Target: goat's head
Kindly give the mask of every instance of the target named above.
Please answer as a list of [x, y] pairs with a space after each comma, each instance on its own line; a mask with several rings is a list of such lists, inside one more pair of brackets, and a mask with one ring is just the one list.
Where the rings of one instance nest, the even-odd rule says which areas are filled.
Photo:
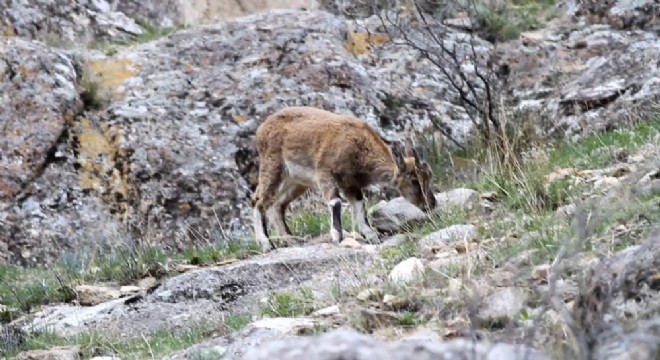
[[414, 205], [427, 212], [436, 208], [436, 201], [432, 187], [433, 172], [430, 166], [426, 160], [426, 156], [420, 157], [418, 153], [414, 148], [410, 139], [406, 139], [405, 144], [395, 143], [392, 150], [399, 171], [397, 176], [394, 180], [394, 184], [403, 197]]

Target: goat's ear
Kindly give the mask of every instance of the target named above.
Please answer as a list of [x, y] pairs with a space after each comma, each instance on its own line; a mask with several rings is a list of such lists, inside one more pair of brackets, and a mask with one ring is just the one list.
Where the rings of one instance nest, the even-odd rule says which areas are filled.
[[405, 154], [404, 156], [405, 149], [403, 145], [402, 145], [400, 141], [394, 141], [391, 148], [397, 165], [398, 167], [401, 171], [405, 171], [406, 167], [404, 159]]
[[407, 137], [405, 141], [405, 151], [406, 157], [413, 157], [415, 160], [416, 165], [420, 162], [420, 158], [417, 151], [416, 150], [412, 140], [410, 137]]

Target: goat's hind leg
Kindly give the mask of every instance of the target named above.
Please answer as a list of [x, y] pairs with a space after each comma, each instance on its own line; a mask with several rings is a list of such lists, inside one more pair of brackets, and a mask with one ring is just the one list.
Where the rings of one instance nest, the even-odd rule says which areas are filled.
[[283, 182], [279, 189], [272, 211], [270, 219], [280, 237], [291, 237], [293, 235], [288, 226], [285, 217], [287, 208], [290, 203], [302, 195], [307, 189], [305, 186], [290, 182]]
[[259, 172], [259, 182], [255, 191], [255, 195], [253, 201], [254, 205], [253, 216], [253, 226], [256, 240], [260, 243], [264, 252], [271, 251], [274, 247], [268, 236], [267, 221], [267, 210], [274, 204], [276, 200], [275, 196], [282, 180], [283, 171], [281, 163], [265, 162], [261, 162]]

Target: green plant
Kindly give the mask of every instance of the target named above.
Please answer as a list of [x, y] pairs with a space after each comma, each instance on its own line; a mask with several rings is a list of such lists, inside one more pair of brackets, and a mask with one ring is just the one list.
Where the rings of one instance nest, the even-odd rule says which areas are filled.
[[417, 243], [414, 239], [410, 237], [406, 237], [405, 239], [395, 246], [386, 248], [382, 250], [381, 255], [384, 260], [386, 269], [392, 269], [395, 265], [408, 258], [412, 257], [416, 257], [420, 255], [419, 245]]
[[423, 323], [422, 318], [421, 320], [416, 312], [409, 311], [405, 311], [404, 313], [398, 314], [393, 323], [395, 325], [405, 327], [410, 327], [419, 325]]
[[20, 345], [12, 349], [0, 349], [0, 355], [7, 356], [11, 358], [22, 351], [45, 349], [62, 346], [80, 346], [83, 359], [101, 355], [112, 355], [124, 359], [160, 358], [179, 350], [187, 348], [201, 341], [206, 330], [205, 326], [195, 326], [182, 331], [160, 330], [150, 336], [132, 340], [128, 340], [95, 332], [69, 337], [64, 337], [51, 332], [34, 332], [25, 338]]
[[243, 258], [253, 254], [259, 253], [261, 250], [260, 246], [254, 241], [244, 242], [230, 241], [222, 245], [217, 245], [201, 247], [196, 247], [187, 249], [177, 256], [184, 259], [193, 265], [208, 265], [220, 262], [232, 258]]
[[266, 303], [261, 308], [261, 313], [263, 316], [274, 317], [293, 317], [307, 315], [314, 311], [314, 299], [311, 290], [307, 288], [301, 288], [297, 289], [298, 294], [287, 292], [274, 292], [269, 295]]
[[86, 110], [100, 110], [104, 104], [104, 100], [101, 94], [100, 89], [100, 84], [96, 81], [84, 77], [80, 84], [81, 88], [80, 95], [81, 99]]
[[233, 315], [230, 315], [225, 318], [224, 321], [225, 324], [230, 331], [238, 331], [242, 329], [249, 324], [251, 320], [251, 316], [248, 314], [237, 314]]

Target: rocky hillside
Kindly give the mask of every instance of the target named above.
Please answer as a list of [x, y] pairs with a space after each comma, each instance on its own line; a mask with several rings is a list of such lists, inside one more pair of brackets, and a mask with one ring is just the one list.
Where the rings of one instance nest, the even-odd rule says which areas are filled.
[[[63, 49], [15, 36], [2, 38], [2, 91], [13, 96], [3, 98], [2, 163], [0, 175], [0, 248], [3, 261], [24, 264], [51, 263], [67, 252], [79, 257], [97, 247], [146, 239], [178, 250], [211, 239], [224, 232], [234, 238], [249, 237], [244, 219], [249, 212], [247, 199], [256, 182], [256, 155], [250, 138], [261, 119], [284, 105], [311, 105], [359, 116], [392, 138], [409, 124], [420, 133], [433, 133], [442, 141], [433, 119], [440, 119], [455, 140], [463, 144], [474, 129], [461, 95], [450, 87], [434, 65], [418, 57], [413, 49], [377, 36], [379, 22], [372, 17], [360, 24], [323, 11], [275, 10], [244, 17], [235, 21], [182, 30], [146, 43], [127, 47], [107, 47], [103, 50]], [[654, 23], [634, 24], [620, 30], [604, 24], [591, 24], [591, 16], [572, 21], [558, 17], [555, 25], [522, 34], [519, 39], [500, 44], [497, 50], [510, 73], [512, 111], [531, 113], [537, 119], [539, 132], [568, 136], [617, 127], [642, 111], [659, 95], [657, 33], [653, 32]], [[477, 39], [471, 43], [477, 53], [495, 51], [491, 43]], [[448, 41], [467, 41], [459, 30], [449, 30]], [[383, 43], [374, 49], [364, 41]], [[375, 39], [365, 38], [365, 26]]]
[[[0, 324], [0, 355], [21, 358], [117, 356], [121, 358], [265, 358], [300, 359], [299, 347], [328, 360], [338, 346], [343, 357], [409, 359], [416, 352], [456, 359], [475, 349], [475, 358], [523, 358], [525, 349], [532, 351], [530, 358], [651, 359], [658, 353], [659, 264], [657, 223], [660, 219], [660, 126], [658, 103], [660, 92], [660, 6], [654, 1], [527, 2], [480, 17], [448, 10], [433, 28], [462, 63], [441, 65], [385, 29], [379, 14], [361, 9], [362, 17], [346, 16], [346, 3], [326, 1], [176, 1], [67, 1], [57, 6], [47, 1], [0, 1], [0, 196]], [[428, 216], [402, 199], [372, 195], [371, 221], [383, 234], [383, 244], [372, 245], [350, 238], [339, 247], [327, 244], [327, 213], [310, 198], [301, 199], [291, 215], [295, 232], [307, 240], [259, 255], [251, 241], [249, 197], [256, 184], [257, 157], [251, 140], [257, 125], [269, 114], [287, 105], [310, 105], [362, 117], [388, 139], [396, 139], [408, 128], [430, 143], [436, 172], [439, 212]], [[517, 162], [501, 163], [475, 149], [474, 100], [493, 85], [503, 93], [495, 106], [508, 134], [527, 146]], [[477, 89], [467, 95], [446, 74], [460, 74]], [[492, 84], [479, 80], [486, 65], [498, 73]]]

